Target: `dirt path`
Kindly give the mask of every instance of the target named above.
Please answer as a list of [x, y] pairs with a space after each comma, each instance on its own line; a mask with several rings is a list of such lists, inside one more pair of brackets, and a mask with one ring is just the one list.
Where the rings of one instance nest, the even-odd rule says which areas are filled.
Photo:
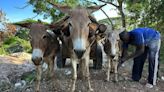
[[[145, 67], [144, 70], [143, 75], [141, 81], [139, 82], [134, 82], [130, 80], [131, 72], [131, 67], [128, 67], [132, 64], [131, 63], [127, 63], [126, 65], [119, 70], [119, 82], [116, 83], [112, 81], [113, 75], [111, 76], [111, 80], [110, 82], [106, 82], [104, 81], [105, 77], [105, 73], [104, 69], [102, 70], [96, 70], [90, 69], [91, 77], [91, 84], [94, 90], [94, 92], [164, 92], [164, 81], [160, 79], [158, 82], [157, 86], [151, 89], [149, 89], [145, 87], [147, 75], [147, 70]], [[22, 55], [20, 60], [20, 57], [19, 59], [20, 55], [10, 56], [0, 56], [0, 79], [2, 76], [8, 78], [11, 84], [11, 87], [5, 90], [1, 91], [0, 92], [34, 92], [34, 88], [35, 82], [33, 81], [29, 81], [32, 83], [27, 82], [25, 86], [20, 90], [19, 91], [14, 88], [15, 83], [16, 83], [22, 80], [22, 75], [26, 74], [27, 75], [35, 75], [35, 70], [34, 72], [35, 67], [30, 61], [30, 54], [29, 56], [24, 54], [26, 58], [22, 58], [24, 57]], [[67, 65], [68, 67], [66, 68], [54, 70], [56, 71], [54, 72], [56, 76], [53, 78], [57, 80], [45, 80], [45, 78], [44, 77], [41, 83], [41, 92], [68, 92], [71, 76], [71, 69], [69, 64]], [[84, 80], [78, 79], [76, 85], [76, 92], [87, 92], [86, 83]], [[159, 76], [164, 76], [164, 73], [162, 69]], [[163, 67], [164, 65], [160, 66]]]

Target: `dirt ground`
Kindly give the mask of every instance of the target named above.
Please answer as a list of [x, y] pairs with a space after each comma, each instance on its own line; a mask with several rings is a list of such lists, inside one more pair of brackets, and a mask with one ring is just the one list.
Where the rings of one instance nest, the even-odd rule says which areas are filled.
[[[95, 70], [91, 68], [90, 70], [91, 80], [91, 85], [94, 90], [94, 92], [164, 92], [164, 80], [161, 79], [162, 76], [164, 76], [164, 65], [161, 65], [160, 73], [160, 75], [158, 81], [157, 86], [151, 89], [149, 89], [145, 87], [147, 75], [147, 64], [145, 64], [145, 68], [144, 69], [142, 79], [141, 78], [140, 82], [135, 82], [131, 80], [131, 67], [132, 63], [127, 63], [126, 62], [125, 67], [121, 67], [119, 70], [119, 80], [117, 83], [113, 81], [113, 74], [111, 77], [111, 81], [107, 82], [104, 81], [105, 77], [106, 77], [104, 68], [101, 70]], [[23, 56], [19, 55], [15, 54], [17, 55], [5, 56], [0, 56], [0, 78], [1, 76], [5, 76], [9, 79], [11, 83], [11, 87], [8, 89], [1, 92], [18, 92], [14, 88], [15, 83], [21, 80], [24, 74], [29, 75], [27, 74], [35, 76], [35, 67], [30, 60], [30, 55], [28, 55], [24, 54]], [[41, 84], [41, 92], [68, 92], [68, 90], [70, 87], [71, 71], [71, 67], [69, 63], [68, 63], [66, 67], [67, 68], [57, 69], [54, 72], [56, 76], [53, 79], [45, 80], [45, 78], [42, 79]], [[78, 79], [76, 85], [76, 91], [74, 92], [88, 92], [87, 88], [87, 84], [85, 80]], [[26, 84], [19, 92], [34, 92], [35, 82], [36, 81], [29, 81], [31, 82], [27, 82]]]

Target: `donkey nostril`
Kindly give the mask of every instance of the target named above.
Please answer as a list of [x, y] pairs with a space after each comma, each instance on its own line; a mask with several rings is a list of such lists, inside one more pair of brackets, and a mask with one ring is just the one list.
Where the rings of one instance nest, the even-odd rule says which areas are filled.
[[78, 59], [82, 58], [83, 54], [84, 54], [85, 50], [76, 50], [74, 49], [75, 54], [77, 55]]
[[36, 65], [41, 65], [42, 61], [42, 57], [34, 57], [36, 58], [32, 58], [33, 63]]
[[112, 60], [115, 56], [116, 55], [111, 55]]

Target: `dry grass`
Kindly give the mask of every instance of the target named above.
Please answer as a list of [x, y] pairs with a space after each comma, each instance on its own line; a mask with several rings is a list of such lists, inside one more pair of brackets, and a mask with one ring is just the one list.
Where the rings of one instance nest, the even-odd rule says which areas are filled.
[[20, 53], [15, 53], [8, 56], [4, 56], [0, 55], [0, 61], [1, 63], [5, 63], [18, 64], [22, 64], [26, 61], [31, 59], [31, 54], [30, 54], [23, 52], [18, 52]]

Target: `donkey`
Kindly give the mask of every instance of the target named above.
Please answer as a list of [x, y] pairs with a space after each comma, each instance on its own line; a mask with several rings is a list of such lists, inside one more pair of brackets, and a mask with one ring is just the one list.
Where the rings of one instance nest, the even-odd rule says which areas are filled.
[[120, 30], [114, 30], [110, 32], [107, 32], [103, 43], [104, 51], [106, 53], [107, 57], [107, 70], [106, 75], [107, 73], [106, 81], [109, 81], [110, 76], [110, 72], [114, 72], [115, 78], [114, 76], [116, 83], [118, 80], [118, 72], [117, 68], [119, 60], [121, 56], [122, 49], [121, 48], [121, 41], [119, 35], [120, 31], [124, 30], [124, 28]]
[[54, 75], [54, 70], [53, 72], [54, 66], [54, 59], [59, 49], [59, 43], [57, 39], [57, 37], [53, 32], [47, 31], [48, 28], [52, 28], [52, 25], [47, 25], [40, 23], [24, 23], [20, 24], [15, 24], [21, 26], [21, 27], [25, 27], [29, 29], [30, 29], [29, 35], [30, 41], [30, 43], [32, 47], [32, 58], [31, 58], [36, 67], [37, 74], [36, 75], [36, 86], [35, 91], [38, 92], [40, 91], [40, 84], [42, 71], [41, 67], [44, 62], [47, 63], [48, 67], [47, 73], [48, 75], [48, 77], [52, 78]]
[[89, 91], [93, 91], [93, 89], [91, 87], [90, 79], [89, 75], [89, 70], [90, 52], [90, 48], [92, 44], [92, 41], [89, 40], [89, 28], [92, 24], [90, 18], [89, 19], [89, 14], [101, 8], [103, 6], [98, 6], [85, 8], [79, 7], [79, 6], [73, 9], [67, 6], [64, 6], [56, 4], [49, 2], [52, 5], [56, 8], [60, 10], [60, 11], [69, 15], [70, 17], [67, 21], [68, 26], [67, 35], [66, 39], [64, 39], [68, 49], [67, 52], [70, 53], [70, 57], [73, 69], [73, 75], [72, 80], [71, 87], [70, 91], [73, 92], [75, 91], [75, 85], [77, 78], [77, 65], [79, 62], [81, 72], [83, 77], [87, 77], [86, 78], [88, 82], [88, 85]]

